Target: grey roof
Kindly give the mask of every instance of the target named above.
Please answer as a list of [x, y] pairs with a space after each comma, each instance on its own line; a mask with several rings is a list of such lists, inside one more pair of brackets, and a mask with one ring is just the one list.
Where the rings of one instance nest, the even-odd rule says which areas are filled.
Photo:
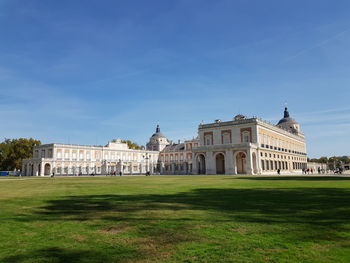
[[167, 138], [160, 132], [160, 128], [159, 125], [157, 125], [156, 130], [156, 131], [152, 136], [152, 138]]
[[289, 117], [285, 118], [283, 118], [279, 121], [277, 125], [283, 124], [284, 123], [296, 124], [297, 123], [293, 118]]
[[179, 143], [181, 144], [171, 144], [166, 146], [163, 150], [163, 152], [177, 152], [184, 151], [185, 149], [185, 144], [183, 143]]
[[288, 107], [285, 107], [284, 114], [284, 118], [283, 118], [279, 121], [277, 125], [279, 125], [285, 123], [293, 124], [297, 124], [297, 123], [294, 119], [290, 117], [289, 112], [287, 108]]

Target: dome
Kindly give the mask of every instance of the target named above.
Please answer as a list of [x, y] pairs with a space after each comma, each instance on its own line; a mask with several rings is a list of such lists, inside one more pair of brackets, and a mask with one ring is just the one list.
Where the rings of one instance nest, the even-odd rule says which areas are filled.
[[285, 118], [283, 118], [279, 121], [277, 125], [283, 124], [284, 123], [297, 124], [297, 123], [293, 118], [289, 117]]
[[167, 138], [160, 132], [160, 128], [158, 124], [157, 126], [156, 130], [156, 134], [155, 132], [151, 137], [152, 138]]
[[289, 113], [287, 107], [285, 107], [284, 116], [284, 118], [283, 118], [279, 121], [277, 125], [286, 124], [297, 124], [297, 123], [294, 119], [289, 116]]
[[287, 107], [285, 107], [284, 113], [284, 117], [278, 122], [277, 126], [290, 132], [294, 134], [298, 134], [300, 131], [300, 127], [299, 123], [297, 123], [294, 119], [289, 116], [289, 113]]

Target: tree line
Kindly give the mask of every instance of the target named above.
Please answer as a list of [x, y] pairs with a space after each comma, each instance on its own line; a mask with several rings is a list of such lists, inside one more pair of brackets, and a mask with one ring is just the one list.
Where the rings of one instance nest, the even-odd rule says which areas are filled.
[[350, 163], [350, 158], [347, 156], [334, 156], [332, 157], [325, 157], [315, 158], [309, 159], [308, 157], [308, 162], [312, 162], [330, 164], [336, 164], [338, 167], [341, 164], [346, 164]]
[[33, 150], [33, 146], [40, 145], [41, 141], [30, 138], [28, 139], [24, 138], [14, 139], [7, 139], [5, 138], [3, 142], [0, 143], [0, 171], [12, 171], [21, 169], [22, 165], [22, 160], [28, 158], [32, 158]]

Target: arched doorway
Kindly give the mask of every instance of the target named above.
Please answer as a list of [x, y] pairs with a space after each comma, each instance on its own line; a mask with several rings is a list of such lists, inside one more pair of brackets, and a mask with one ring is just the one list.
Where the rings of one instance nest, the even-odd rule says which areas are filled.
[[206, 174], [206, 169], [205, 156], [202, 154], [200, 154], [200, 156], [199, 154], [197, 158], [198, 162], [198, 174]]
[[220, 153], [216, 155], [216, 174], [225, 174], [225, 156], [221, 153]]
[[236, 160], [237, 174], [246, 174], [246, 154], [242, 152], [239, 152], [236, 156]]
[[44, 169], [44, 175], [50, 175], [51, 171], [51, 167], [50, 164], [46, 163], [48, 164], [45, 164]]

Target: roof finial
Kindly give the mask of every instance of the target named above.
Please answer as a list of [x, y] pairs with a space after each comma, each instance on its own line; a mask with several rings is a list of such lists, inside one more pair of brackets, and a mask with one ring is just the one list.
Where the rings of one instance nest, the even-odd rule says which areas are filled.
[[160, 132], [160, 128], [158, 123], [156, 129], [156, 133], [159, 133]]
[[287, 107], [287, 103], [285, 100], [284, 106], [285, 104], [284, 117], [284, 118], [288, 118], [289, 116], [289, 112]]

